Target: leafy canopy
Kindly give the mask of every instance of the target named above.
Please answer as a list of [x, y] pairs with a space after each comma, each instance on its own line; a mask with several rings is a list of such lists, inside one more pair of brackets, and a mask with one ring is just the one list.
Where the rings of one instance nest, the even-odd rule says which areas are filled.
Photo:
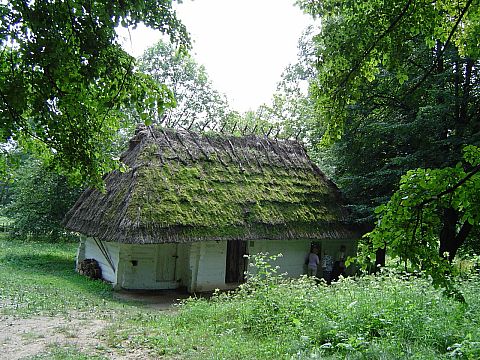
[[[445, 210], [452, 210], [460, 214], [459, 222], [464, 224], [462, 228], [467, 229], [480, 224], [480, 161], [480, 147], [466, 146], [464, 150], [464, 164], [460, 163], [455, 166], [438, 169], [422, 169], [410, 170], [401, 178], [399, 190], [395, 192], [387, 204], [377, 207], [378, 224], [374, 230], [366, 236], [370, 238], [373, 251], [379, 248], [387, 247], [392, 255], [399, 258], [409, 265], [418, 270], [423, 269], [432, 277], [435, 283], [447, 285], [444, 275], [452, 272], [452, 267], [450, 262], [455, 254], [449, 254], [448, 249], [444, 252], [439, 248], [438, 235], [444, 225], [444, 218]], [[367, 251], [364, 255], [371, 256], [371, 252]]]
[[299, 39], [297, 47], [298, 51], [298, 60], [294, 63], [288, 65], [284, 70], [277, 85], [270, 102], [260, 105], [255, 112], [248, 112], [243, 115], [243, 121], [252, 124], [251, 128], [256, 130], [259, 135], [268, 135], [280, 138], [302, 140], [310, 151], [312, 147], [312, 142], [316, 142], [313, 123], [314, 119], [313, 102], [312, 98], [308, 96], [308, 82], [315, 77], [315, 70], [311, 63], [315, 61], [315, 49], [312, 39], [312, 34], [315, 30], [313, 26], [308, 26], [304, 31]]
[[139, 22], [168, 34], [173, 42], [188, 46], [189, 40], [185, 27], [180, 23], [171, 7], [171, 0], [127, 0], [118, 2], [106, 0], [72, 0], [30, 1], [13, 0], [0, 3], [0, 140], [15, 139], [23, 146], [45, 157], [54, 158], [58, 169], [68, 174], [97, 184], [101, 182], [101, 175], [115, 165], [109, 146], [117, 130], [122, 108], [132, 104], [137, 107], [139, 114], [155, 113], [174, 104], [172, 94], [163, 86], [135, 70], [135, 60], [123, 51], [118, 43], [115, 29], [118, 25], [135, 27]]
[[30, 235], [37, 239], [58, 240], [69, 236], [62, 223], [65, 214], [75, 202], [81, 192], [80, 188], [69, 185], [64, 176], [59, 175], [53, 172], [37, 160], [29, 158], [24, 160], [21, 166], [14, 171], [13, 181], [8, 190], [10, 202], [4, 209], [7, 216], [14, 221], [15, 226], [10, 235], [25, 237]]
[[[478, 208], [478, 147], [466, 146], [462, 165], [454, 165], [460, 160], [461, 148], [465, 145], [478, 145], [480, 132], [478, 90], [480, 5], [472, 0], [414, 1], [410, 0], [327, 1], [299, 0], [298, 4], [313, 15], [322, 18], [322, 28], [314, 40], [317, 52], [317, 76], [311, 83], [310, 91], [314, 99], [318, 121], [327, 129], [323, 139], [326, 143], [340, 139], [345, 133], [348, 138], [342, 149], [353, 154], [345, 160], [344, 178], [356, 187], [355, 195], [363, 197], [362, 186], [370, 202], [365, 203], [360, 199], [356, 204], [364, 206], [363, 217], [369, 222], [371, 208], [379, 201], [391, 196], [390, 202], [379, 208], [379, 224], [364, 245], [370, 249], [386, 249], [415, 268], [426, 270], [434, 279], [435, 283], [449, 287], [447, 274], [451, 273], [451, 262], [472, 231], [478, 230], [479, 220], [475, 213]], [[401, 178], [400, 187], [394, 194], [392, 186], [398, 174], [412, 168]]]
[[[322, 27], [315, 39], [317, 46], [317, 62], [318, 74], [316, 79], [311, 85], [311, 90], [316, 101], [316, 109], [328, 128], [323, 139], [328, 142], [341, 137], [347, 115], [347, 110], [359, 101], [363, 94], [361, 90], [363, 84], [374, 81], [382, 68], [394, 74], [399, 84], [403, 84], [411, 76], [406, 68], [411, 62], [410, 56], [420, 40], [433, 50], [443, 53], [451, 44], [458, 48], [460, 55], [479, 59], [480, 51], [478, 45], [480, 17], [480, 6], [472, 0], [406, 1], [393, 0], [343, 1], [328, 0], [324, 1], [300, 0], [296, 3], [313, 16], [321, 18]], [[435, 71], [435, 64], [429, 64], [425, 70], [424, 75], [415, 79], [404, 93], [405, 98], [428, 78]]]
[[155, 121], [168, 127], [177, 128], [188, 128], [199, 131], [207, 130], [216, 128], [220, 129], [226, 118], [231, 112], [225, 95], [215, 90], [204, 67], [198, 64], [190, 54], [176, 49], [172, 44], [161, 40], [157, 44], [146, 50], [139, 60], [138, 66], [140, 71], [151, 76], [159, 84], [165, 84], [173, 93], [177, 107], [169, 109], [162, 113], [156, 114]]

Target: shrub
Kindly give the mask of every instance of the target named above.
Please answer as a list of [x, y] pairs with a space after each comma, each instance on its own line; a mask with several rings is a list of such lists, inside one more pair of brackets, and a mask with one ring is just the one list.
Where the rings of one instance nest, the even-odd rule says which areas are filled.
[[266, 352], [264, 357], [296, 358], [402, 358], [415, 355], [419, 358], [455, 357], [473, 359], [478, 355], [480, 332], [476, 319], [480, 318], [480, 306], [475, 294], [479, 292], [478, 276], [472, 275], [460, 282], [469, 306], [445, 297], [440, 290], [435, 289], [427, 278], [402, 276], [387, 270], [380, 275], [343, 279], [329, 286], [312, 278], [288, 279], [277, 273], [278, 268], [274, 266], [275, 257], [261, 254], [251, 258], [254, 270], [248, 274], [248, 282], [235, 291], [225, 293], [217, 291], [211, 300], [191, 300], [184, 303], [178, 316], [181, 326], [188, 330], [193, 322], [214, 330], [216, 334], [230, 333], [232, 337], [252, 339], [257, 347], [254, 357], [262, 358], [262, 349]]

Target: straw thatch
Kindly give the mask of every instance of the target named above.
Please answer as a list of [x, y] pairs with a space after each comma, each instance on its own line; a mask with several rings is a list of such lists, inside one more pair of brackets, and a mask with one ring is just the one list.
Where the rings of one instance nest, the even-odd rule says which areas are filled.
[[66, 216], [66, 225], [69, 229], [103, 240], [137, 244], [144, 243], [185, 242], [208, 240], [305, 239], [347, 239], [355, 236], [345, 224], [346, 212], [342, 207], [339, 191], [309, 159], [302, 145], [293, 141], [277, 141], [254, 136], [236, 137], [216, 134], [208, 135], [193, 132], [149, 127], [139, 127], [135, 136], [130, 142], [130, 146], [120, 159], [129, 167], [126, 172], [114, 171], [105, 177], [106, 192], [90, 189], [86, 190]]

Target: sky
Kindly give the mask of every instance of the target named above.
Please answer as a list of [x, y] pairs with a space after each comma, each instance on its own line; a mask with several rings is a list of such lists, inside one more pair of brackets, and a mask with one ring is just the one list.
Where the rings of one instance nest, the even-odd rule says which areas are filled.
[[[181, 4], [173, 3], [178, 16], [186, 26], [193, 40], [192, 54], [198, 63], [204, 65], [215, 89], [226, 94], [233, 109], [239, 111], [255, 110], [260, 104], [269, 102], [284, 69], [288, 64], [297, 61], [297, 43], [302, 31], [314, 21], [293, 5], [295, 0], [184, 0]], [[134, 56], [142, 55], [143, 51], [161, 38], [161, 34], [141, 26], [135, 30], [130, 30], [130, 36], [125, 31], [119, 34], [125, 38], [123, 48]]]

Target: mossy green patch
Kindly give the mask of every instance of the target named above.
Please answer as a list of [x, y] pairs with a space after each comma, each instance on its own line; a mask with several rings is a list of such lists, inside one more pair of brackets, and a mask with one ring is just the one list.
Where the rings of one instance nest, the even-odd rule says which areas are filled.
[[213, 161], [198, 161], [189, 165], [171, 162], [162, 164], [156, 161], [155, 165], [144, 166], [138, 169], [137, 182], [131, 201], [128, 215], [132, 220], [137, 218], [140, 210], [140, 223], [144, 226], [156, 225], [161, 227], [176, 226], [197, 226], [210, 228], [243, 225], [251, 223], [276, 224], [284, 224], [294, 222], [330, 222], [335, 220], [340, 214], [328, 187], [323, 180], [312, 173], [304, 170], [271, 167], [242, 169], [235, 164], [224, 165]]
[[69, 223], [70, 228], [101, 239], [115, 239], [121, 242], [151, 243], [166, 241], [178, 242], [205, 239], [250, 239], [315, 238], [350, 236], [351, 231], [345, 226], [345, 214], [339, 201], [338, 190], [328, 182], [309, 160], [300, 144], [293, 142], [276, 142], [255, 137], [235, 138], [222, 136], [206, 137], [191, 132], [149, 129], [138, 133], [137, 146], [123, 157], [130, 168], [126, 173], [112, 173], [107, 178], [107, 194], [90, 193], [79, 206]]

